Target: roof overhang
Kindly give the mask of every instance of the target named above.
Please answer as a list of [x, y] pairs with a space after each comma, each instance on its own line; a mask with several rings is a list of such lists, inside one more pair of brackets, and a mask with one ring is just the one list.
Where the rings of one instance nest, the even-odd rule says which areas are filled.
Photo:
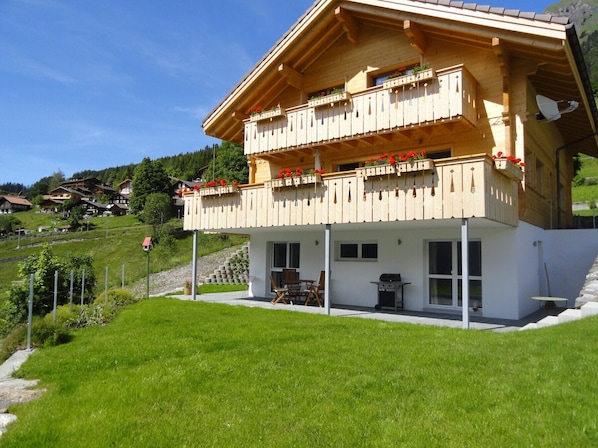
[[[581, 136], [596, 134], [598, 116], [587, 71], [575, 29], [567, 18], [495, 8], [473, 4], [436, 0], [320, 0], [313, 5], [203, 121], [203, 127], [206, 135], [243, 145], [243, 127], [239, 122], [248, 117], [247, 110], [257, 104], [267, 106], [288, 87], [301, 88], [301, 77], [314, 61], [341, 37], [352, 41], [358, 38], [359, 24], [365, 23], [405, 32], [412, 40], [413, 46], [424, 45], [427, 39], [438, 39], [452, 43], [495, 51], [498, 41], [501, 54], [508, 55], [509, 60], [524, 62], [529, 69], [528, 76], [537, 93], [558, 100], [576, 100], [580, 105], [577, 112], [565, 115], [555, 123], [567, 141], [576, 141]], [[575, 146], [575, 151], [598, 156], [598, 139], [589, 137]]]

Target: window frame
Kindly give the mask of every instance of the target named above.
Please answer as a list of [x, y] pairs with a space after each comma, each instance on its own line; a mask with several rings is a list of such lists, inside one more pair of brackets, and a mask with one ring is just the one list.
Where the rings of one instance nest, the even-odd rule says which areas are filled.
[[[378, 248], [379, 246], [378, 241], [366, 240], [368, 241], [335, 241], [335, 261], [346, 262], [378, 262]], [[342, 255], [344, 246], [355, 246], [355, 251], [356, 255], [351, 257]], [[375, 251], [375, 256], [368, 256], [369, 251]], [[364, 254], [364, 245], [366, 249]]]

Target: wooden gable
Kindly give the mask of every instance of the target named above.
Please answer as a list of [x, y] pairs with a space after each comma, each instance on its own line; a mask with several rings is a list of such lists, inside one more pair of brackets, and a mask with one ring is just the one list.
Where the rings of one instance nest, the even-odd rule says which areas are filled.
[[[492, 55], [485, 70], [500, 70], [499, 82], [493, 84], [491, 93], [503, 106], [500, 119], [508, 123], [516, 115], [524, 122], [535, 115], [538, 107], [511, 96], [512, 86], [527, 80], [532, 91], [559, 100], [579, 102], [577, 113], [565, 115], [555, 124], [567, 144], [579, 140], [576, 150], [598, 156], [595, 134], [598, 114], [594, 103], [587, 73], [574, 27], [564, 18], [461, 3], [440, 4], [435, 1], [390, 0], [382, 3], [370, 0], [350, 0], [344, 1], [320, 0], [313, 5], [214, 110], [204, 119], [203, 126], [207, 135], [243, 145], [244, 130], [242, 120], [248, 117], [248, 110], [257, 105], [267, 108], [280, 104], [282, 108], [290, 108], [307, 102], [308, 95], [318, 89], [344, 83], [348, 90], [368, 89], [367, 77], [356, 75], [360, 69], [373, 73], [391, 66], [393, 62], [426, 59], [427, 52], [434, 51], [435, 58], [442, 58], [442, 49], [457, 48], [464, 55], [473, 52], [483, 52]], [[371, 46], [372, 64], [364, 64], [364, 60], [351, 60], [353, 53], [363, 54], [367, 46]], [[463, 62], [453, 52], [446, 52], [446, 61], [455, 64]], [[478, 76], [482, 76], [485, 68], [480, 65]], [[525, 105], [513, 111], [515, 103]], [[342, 73], [335, 69], [342, 64]]]

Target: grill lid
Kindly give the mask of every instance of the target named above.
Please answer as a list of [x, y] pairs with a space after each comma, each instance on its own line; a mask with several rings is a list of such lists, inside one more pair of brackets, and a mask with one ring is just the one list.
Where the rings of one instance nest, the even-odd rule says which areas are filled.
[[380, 275], [379, 281], [382, 282], [401, 282], [401, 274], [399, 273], [384, 273]]

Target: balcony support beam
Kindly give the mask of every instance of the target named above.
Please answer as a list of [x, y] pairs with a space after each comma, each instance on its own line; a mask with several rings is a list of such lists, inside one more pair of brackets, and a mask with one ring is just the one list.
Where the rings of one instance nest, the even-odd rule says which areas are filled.
[[335, 15], [338, 21], [342, 24], [345, 34], [346, 32], [347, 40], [353, 44], [357, 44], [357, 24], [351, 16], [348, 11], [338, 6], [335, 10]]
[[409, 20], [404, 20], [403, 24], [403, 28], [406, 35], [410, 38], [411, 42], [411, 46], [421, 55], [425, 54], [426, 46], [426, 40], [424, 34], [416, 23]]
[[502, 81], [502, 86], [503, 106], [502, 117], [505, 128], [505, 143], [504, 152], [508, 155], [512, 155], [512, 147], [513, 139], [511, 127], [510, 93], [510, 82], [511, 82], [509, 74], [511, 72], [510, 65], [510, 61], [511, 59], [508, 51], [499, 38], [495, 37], [492, 40], [492, 47], [497, 59], [501, 71]]
[[302, 74], [295, 70], [291, 67], [285, 63], [281, 63], [278, 68], [278, 71], [281, 76], [286, 79], [287, 84], [299, 90], [301, 90], [303, 83], [303, 78]]

